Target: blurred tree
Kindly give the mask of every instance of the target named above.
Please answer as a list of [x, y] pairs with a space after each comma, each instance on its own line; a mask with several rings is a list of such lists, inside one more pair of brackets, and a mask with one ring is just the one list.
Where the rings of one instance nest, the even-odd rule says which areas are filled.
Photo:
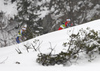
[[[20, 2], [19, 0], [17, 4], [18, 8], [17, 6], [18, 14], [17, 18], [18, 16], [18, 21], [19, 21], [21, 25], [26, 24], [27, 24], [27, 28], [28, 26], [27, 31], [26, 33], [31, 35], [29, 38], [29, 35], [26, 36], [28, 40], [31, 36], [32, 39], [32, 35], [33, 33], [33, 37], [37, 36], [37, 34], [39, 34], [39, 36], [41, 32], [41, 28], [38, 28], [42, 26], [38, 23], [41, 23], [39, 22], [40, 18], [38, 18], [38, 16], [36, 12], [37, 12], [37, 7], [33, 5], [34, 1], [35, 0], [20, 0]], [[38, 33], [36, 31], [40, 31]]]

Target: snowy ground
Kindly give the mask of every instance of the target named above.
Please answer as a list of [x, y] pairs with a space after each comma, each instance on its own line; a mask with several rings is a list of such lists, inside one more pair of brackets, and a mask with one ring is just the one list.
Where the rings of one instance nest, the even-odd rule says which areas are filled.
[[[87, 59], [83, 59], [81, 58], [78, 62], [73, 64], [70, 66], [54, 65], [56, 66], [44, 66], [40, 65], [37, 63], [36, 62], [37, 54], [40, 53], [33, 50], [35, 49], [30, 49], [28, 54], [28, 52], [27, 52], [25, 47], [23, 46], [24, 44], [29, 45], [34, 41], [34, 40], [39, 39], [41, 44], [40, 47], [40, 51], [44, 53], [49, 53], [50, 51], [50, 42], [52, 46], [52, 48], [55, 47], [55, 51], [52, 53], [58, 53], [62, 50], [63, 50], [64, 47], [62, 46], [63, 42], [65, 42], [69, 39], [68, 35], [69, 37], [69, 34], [72, 34], [72, 31], [69, 30], [74, 30], [73, 31], [73, 33], [77, 33], [79, 29], [84, 28], [84, 29], [88, 27], [90, 27], [92, 29], [96, 30], [100, 30], [100, 19], [98, 20], [87, 23], [85, 23], [85, 24], [73, 27], [58, 31], [57, 31], [43, 35], [27, 41], [23, 43], [16, 45], [11, 46], [2, 48], [0, 48], [0, 70], [5, 71], [34, 71], [32, 70], [37, 71], [62, 71], [60, 70], [65, 71], [65, 70], [72, 71], [89, 71], [87, 70], [91, 71], [89, 70], [94, 71], [95, 69], [95, 71], [99, 70], [98, 71], [100, 70], [99, 68], [100, 64], [100, 59], [99, 61], [100, 56], [99, 56], [94, 60], [92, 62], [88, 62], [88, 60]], [[15, 50], [15, 48], [19, 48], [22, 52], [22, 54], [18, 54]], [[20, 62], [20, 64], [16, 64], [16, 62]], [[70, 33], [68, 32], [70, 31]]]

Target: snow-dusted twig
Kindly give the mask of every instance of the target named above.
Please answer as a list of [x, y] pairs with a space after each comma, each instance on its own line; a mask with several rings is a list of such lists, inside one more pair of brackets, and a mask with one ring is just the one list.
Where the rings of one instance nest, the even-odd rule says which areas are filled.
[[39, 43], [39, 44], [36, 49], [37, 50], [40, 52], [40, 45], [41, 45], [43, 41], [42, 41], [40, 42]]
[[9, 58], [7, 57], [6, 59], [0, 62], [0, 64], [2, 64]]
[[14, 50], [16, 50], [18, 54], [22, 54], [21, 50], [18, 48], [16, 49]]
[[53, 49], [50, 41], [49, 44], [50, 42], [50, 46], [51, 52], [48, 54], [51, 55], [54, 50], [56, 46], [56, 44], [54, 48]]

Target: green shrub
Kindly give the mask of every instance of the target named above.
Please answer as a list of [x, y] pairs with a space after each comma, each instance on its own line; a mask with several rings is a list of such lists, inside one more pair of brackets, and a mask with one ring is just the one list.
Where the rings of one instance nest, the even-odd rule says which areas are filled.
[[[89, 57], [88, 61], [90, 61], [90, 62], [95, 59], [95, 53], [99, 53], [100, 55], [100, 43], [99, 45], [100, 41], [99, 36], [100, 35], [97, 31], [91, 30], [88, 28], [85, 30], [81, 29], [77, 34], [71, 34], [70, 36], [71, 40], [70, 38], [69, 42], [64, 42], [63, 45], [67, 50], [64, 52], [62, 51], [58, 54], [51, 54], [53, 53], [48, 54], [44, 54], [40, 53], [38, 56], [37, 61], [38, 63], [45, 66], [58, 64], [59, 66], [59, 64], [66, 65], [69, 63], [72, 64], [74, 60], [75, 61], [79, 61], [78, 60], [82, 54], [84, 54]], [[82, 53], [81, 55], [79, 54]]]

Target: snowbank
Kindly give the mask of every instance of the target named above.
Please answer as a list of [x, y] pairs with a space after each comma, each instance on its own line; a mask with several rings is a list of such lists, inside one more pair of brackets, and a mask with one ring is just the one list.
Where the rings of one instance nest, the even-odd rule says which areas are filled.
[[[100, 19], [98, 20], [97, 20], [90, 22], [77, 26], [69, 28], [63, 30], [57, 31], [43, 35], [32, 39], [24, 42], [23, 43], [11, 46], [2, 48], [0, 48], [0, 63], [2, 62], [4, 63], [0, 64], [0, 70], [5, 71], [9, 71], [7, 70], [12, 71], [34, 71], [32, 70], [39, 71], [56, 71], [54, 70], [61, 71], [66, 71], [64, 70], [73, 71], [89, 71], [87, 70], [95, 71], [93, 70], [97, 71], [100, 70], [99, 68], [100, 64], [100, 61], [98, 56], [94, 61], [90, 62], [86, 61], [88, 60], [83, 59], [78, 63], [76, 63], [72, 65], [69, 67], [67, 66], [63, 67], [62, 65], [58, 65], [46, 67], [45, 65], [45, 67], [40, 65], [37, 62], [36, 64], [36, 60], [38, 52], [37, 52], [32, 49], [28, 52], [30, 53], [27, 52], [25, 47], [22, 45], [26, 44], [29, 45], [31, 43], [36, 39], [40, 39], [38, 40], [42, 41], [41, 48], [40, 47], [41, 52], [46, 53], [48, 53], [50, 50], [49, 51], [50, 45], [49, 41], [50, 43], [51, 41], [52, 47], [56, 46], [54, 53], [59, 52], [63, 49], [62, 43], [66, 41], [67, 41], [69, 34], [72, 34], [71, 30], [72, 31], [73, 29], [73, 33], [77, 33], [79, 29], [84, 28], [82, 29], [87, 29], [85, 28], [90, 27], [92, 29], [96, 30], [100, 30], [100, 23], [99, 25]], [[17, 48], [19, 48], [22, 52], [22, 54], [16, 54], [18, 53], [14, 50]], [[17, 62], [21, 63], [19, 64], [15, 63]]]

